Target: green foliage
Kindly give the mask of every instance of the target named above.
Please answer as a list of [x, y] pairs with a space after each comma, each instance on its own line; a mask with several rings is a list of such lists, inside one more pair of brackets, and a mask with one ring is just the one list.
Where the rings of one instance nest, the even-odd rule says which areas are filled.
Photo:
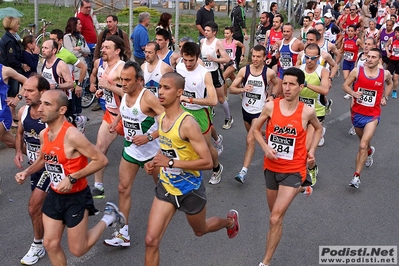
[[[133, 8], [133, 14], [134, 16], [138, 16], [138, 15], [143, 12], [147, 12], [152, 16], [150, 17], [155, 17], [159, 18], [159, 17], [161, 13], [157, 10], [153, 8], [149, 8], [145, 6], [139, 6], [141, 7]], [[129, 8], [125, 8], [116, 15], [121, 16], [128, 16], [129, 14]]]

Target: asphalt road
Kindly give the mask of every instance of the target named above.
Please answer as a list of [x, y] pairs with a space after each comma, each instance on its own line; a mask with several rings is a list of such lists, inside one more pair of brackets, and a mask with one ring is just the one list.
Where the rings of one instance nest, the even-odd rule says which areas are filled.
[[[344, 94], [341, 88], [343, 78], [335, 78], [329, 97], [334, 100], [332, 115], [327, 117], [325, 125], [327, 129], [324, 146], [318, 149], [316, 155], [319, 168], [319, 176], [313, 195], [307, 198], [299, 194], [286, 214], [282, 238], [273, 260], [273, 265], [318, 265], [318, 250], [320, 245], [397, 245], [399, 232], [397, 224], [399, 219], [397, 161], [399, 157], [397, 131], [399, 122], [397, 118], [398, 100], [389, 99], [388, 104], [383, 110], [381, 121], [372, 142], [376, 149], [373, 167], [363, 170], [361, 187], [357, 190], [348, 186], [354, 170], [355, 157], [358, 149], [358, 137], [348, 135], [348, 130], [351, 125], [348, 110], [350, 101], [342, 99]], [[222, 107], [216, 106], [215, 128], [224, 136], [224, 151], [219, 160], [224, 166], [222, 182], [217, 185], [206, 184], [208, 201], [207, 208], [208, 216], [225, 216], [230, 208], [239, 210], [241, 230], [235, 239], [229, 240], [224, 230], [197, 238], [189, 227], [184, 215], [178, 212], [166, 232], [161, 245], [161, 265], [235, 265], [240, 266], [257, 265], [264, 255], [265, 237], [268, 227], [268, 211], [265, 194], [265, 183], [262, 170], [263, 154], [258, 146], [245, 184], [241, 184], [233, 179], [241, 168], [245, 146], [245, 132], [241, 115], [240, 98], [236, 95], [230, 95], [229, 103], [235, 122], [230, 130], [223, 130], [221, 126], [224, 118]], [[30, 190], [29, 184], [17, 185], [13, 177], [18, 170], [13, 163], [14, 150], [0, 150], [0, 174], [3, 180], [2, 185], [3, 193], [0, 197], [1, 218], [0, 223], [0, 265], [18, 265], [21, 258], [27, 252], [33, 237], [27, 206]], [[154, 186], [150, 177], [140, 170], [132, 190], [132, 206], [130, 220], [131, 248], [115, 248], [103, 246], [102, 240], [111, 236], [113, 229], [108, 228], [98, 242], [87, 254], [80, 258], [76, 258], [66, 251], [69, 265], [144, 265], [144, 240], [148, 214], [154, 193]], [[103, 209], [107, 200], [117, 202], [118, 168], [122, 146], [122, 139], [118, 138], [108, 151], [110, 161], [105, 172], [106, 199], [95, 200], [97, 208]], [[92, 112], [87, 108], [84, 113], [91, 118], [87, 127], [86, 136], [94, 143], [101, 118], [101, 112]], [[90, 227], [100, 220], [101, 216], [90, 217]], [[46, 255], [37, 265], [51, 265]], [[209, 181], [210, 172], [206, 170], [204, 181]], [[61, 243], [67, 251], [66, 235]], [[93, 177], [89, 177], [89, 183], [93, 184]]]

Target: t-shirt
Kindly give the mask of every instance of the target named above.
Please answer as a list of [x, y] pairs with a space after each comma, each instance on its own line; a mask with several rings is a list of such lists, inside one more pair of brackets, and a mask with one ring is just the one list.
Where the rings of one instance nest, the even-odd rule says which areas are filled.
[[80, 20], [82, 25], [81, 33], [84, 37], [85, 39], [88, 44], [96, 44], [97, 42], [97, 35], [95, 30], [93, 21], [91, 16], [90, 15], [86, 15], [80, 12], [79, 12], [77, 16]]
[[137, 57], [137, 58], [144, 59], [145, 57], [144, 50], [143, 52], [142, 47], [146, 46], [148, 44], [149, 40], [148, 32], [147, 28], [142, 25], [143, 24], [138, 24], [134, 29], [134, 30], [131, 36], [132, 41], [133, 45], [133, 55]]
[[[202, 29], [204, 29], [204, 25], [209, 21], [214, 21], [214, 14], [213, 9], [211, 9], [208, 11], [203, 5], [203, 7], [199, 9], [196, 15], [196, 25], [201, 25]], [[199, 35], [199, 36], [203, 36], [200, 32]]]

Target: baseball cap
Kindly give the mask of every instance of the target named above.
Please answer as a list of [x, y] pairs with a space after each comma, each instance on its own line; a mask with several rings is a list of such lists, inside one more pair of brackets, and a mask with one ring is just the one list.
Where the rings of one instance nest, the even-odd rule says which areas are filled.
[[238, 5], [239, 4], [243, 3], [244, 0], [237, 0]]
[[381, 3], [386, 3], [386, 0], [381, 0]]
[[323, 15], [325, 16], [324, 17], [328, 18], [332, 18], [332, 14], [331, 13], [327, 13]]

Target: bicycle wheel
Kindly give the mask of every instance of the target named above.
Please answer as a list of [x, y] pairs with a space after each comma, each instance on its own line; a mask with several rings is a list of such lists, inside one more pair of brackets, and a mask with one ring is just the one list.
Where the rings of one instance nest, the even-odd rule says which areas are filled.
[[91, 105], [94, 101], [96, 97], [95, 98], [95, 93], [94, 93], [89, 90], [89, 87], [87, 87], [83, 89], [82, 100], [82, 108], [87, 108], [91, 106]]
[[28, 35], [30, 35], [30, 33], [28, 29], [24, 28], [19, 34], [19, 35], [21, 39]]
[[41, 47], [44, 41], [49, 40], [50, 32], [46, 32], [45, 34], [41, 34], [36, 37], [36, 44], [40, 49], [40, 51], [39, 56], [42, 57], [41, 51]]

